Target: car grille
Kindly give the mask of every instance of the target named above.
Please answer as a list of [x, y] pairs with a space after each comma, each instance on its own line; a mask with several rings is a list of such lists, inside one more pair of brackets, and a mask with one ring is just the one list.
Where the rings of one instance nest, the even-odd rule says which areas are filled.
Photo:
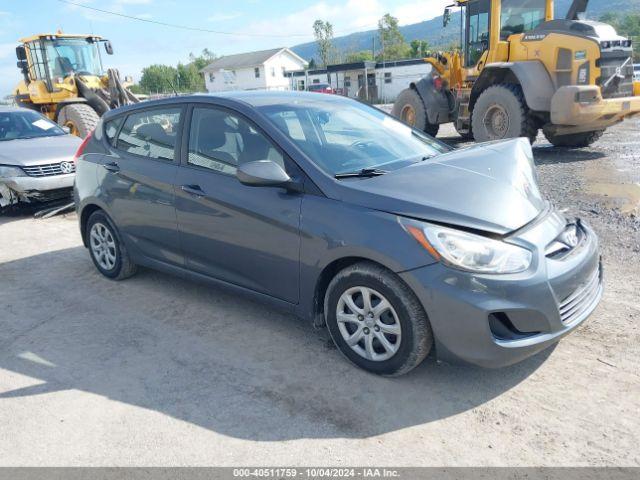
[[594, 270], [587, 282], [578, 288], [570, 295], [561, 302], [559, 309], [561, 319], [564, 324], [569, 324], [590, 308], [601, 286], [601, 268], [599, 267]]
[[[605, 91], [604, 87], [602, 94], [603, 98], [611, 98], [633, 96], [633, 62], [630, 60], [631, 52], [627, 51], [616, 51], [612, 52], [601, 52], [601, 57], [598, 61], [598, 65], [601, 70], [601, 75], [597, 82], [601, 87], [609, 78], [618, 73], [618, 69], [620, 69], [619, 74], [624, 77], [617, 86], [616, 88], [611, 88]], [[623, 63], [626, 66], [622, 67]]]
[[20, 167], [28, 176], [35, 177], [43, 177], [59, 175], [75, 172], [75, 164], [72, 162], [65, 162], [70, 166], [71, 170], [68, 172], [63, 172], [61, 167], [61, 163], [46, 164], [44, 165], [30, 166]]

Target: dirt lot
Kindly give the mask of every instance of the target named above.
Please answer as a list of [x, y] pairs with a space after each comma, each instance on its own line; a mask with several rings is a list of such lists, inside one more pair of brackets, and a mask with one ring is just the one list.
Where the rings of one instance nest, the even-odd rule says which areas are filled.
[[[607, 284], [603, 302], [589, 321], [556, 347], [511, 368], [492, 370], [436, 364], [431, 358], [409, 375], [396, 379], [378, 378], [350, 366], [328, 342], [325, 334], [296, 319], [223, 291], [146, 270], [126, 282], [114, 283], [98, 275], [81, 243], [74, 214], [39, 221], [22, 214], [0, 219], [0, 465], [333, 465], [640, 465], [640, 232], [640, 119], [612, 128], [595, 147], [575, 152], [550, 148], [543, 140], [534, 148], [541, 184], [556, 205], [589, 220], [601, 236]], [[451, 129], [444, 129], [444, 140], [455, 142]]]

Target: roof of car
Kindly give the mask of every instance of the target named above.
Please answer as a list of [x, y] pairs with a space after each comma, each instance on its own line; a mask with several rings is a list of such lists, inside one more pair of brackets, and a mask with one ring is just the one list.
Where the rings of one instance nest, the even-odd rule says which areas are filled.
[[241, 101], [255, 107], [277, 104], [300, 103], [298, 102], [313, 103], [340, 102], [349, 101], [349, 98], [338, 95], [318, 95], [317, 93], [297, 91], [266, 91], [235, 91], [215, 93], [204, 95], [206, 97], [217, 97], [231, 99]]

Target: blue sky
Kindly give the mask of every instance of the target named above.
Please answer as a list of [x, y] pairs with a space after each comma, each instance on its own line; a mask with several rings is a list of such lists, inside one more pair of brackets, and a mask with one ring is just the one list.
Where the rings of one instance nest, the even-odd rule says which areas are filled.
[[451, 0], [320, 0], [279, 0], [269, 1], [247, 0], [72, 0], [69, 1], [151, 20], [184, 25], [209, 30], [233, 32], [234, 36], [181, 30], [118, 17], [51, 0], [0, 0], [0, 95], [9, 94], [20, 76], [15, 64], [15, 47], [21, 37], [36, 33], [52, 32], [61, 29], [68, 33], [95, 33], [110, 39], [114, 45], [115, 55], [107, 58], [107, 65], [119, 68], [122, 74], [138, 78], [142, 67], [154, 63], [174, 64], [181, 60], [186, 61], [190, 52], [198, 53], [205, 47], [220, 55], [284, 46], [290, 46], [312, 40], [311, 25], [316, 18], [329, 19], [334, 25], [336, 36], [376, 27], [377, 19], [388, 11], [399, 18], [401, 24], [415, 23], [441, 14], [443, 8]]

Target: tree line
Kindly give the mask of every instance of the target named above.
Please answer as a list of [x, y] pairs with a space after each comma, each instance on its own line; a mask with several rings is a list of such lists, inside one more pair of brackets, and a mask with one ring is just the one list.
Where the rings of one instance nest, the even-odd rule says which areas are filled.
[[378, 35], [373, 40], [371, 50], [363, 50], [352, 52], [340, 52], [333, 46], [333, 26], [330, 22], [318, 19], [312, 24], [318, 52], [318, 63], [313, 58], [310, 63], [310, 68], [345, 62], [380, 61], [413, 58], [421, 58], [427, 56], [430, 49], [429, 43], [425, 40], [413, 40], [407, 43], [399, 28], [399, 20], [387, 12], [378, 22]]

